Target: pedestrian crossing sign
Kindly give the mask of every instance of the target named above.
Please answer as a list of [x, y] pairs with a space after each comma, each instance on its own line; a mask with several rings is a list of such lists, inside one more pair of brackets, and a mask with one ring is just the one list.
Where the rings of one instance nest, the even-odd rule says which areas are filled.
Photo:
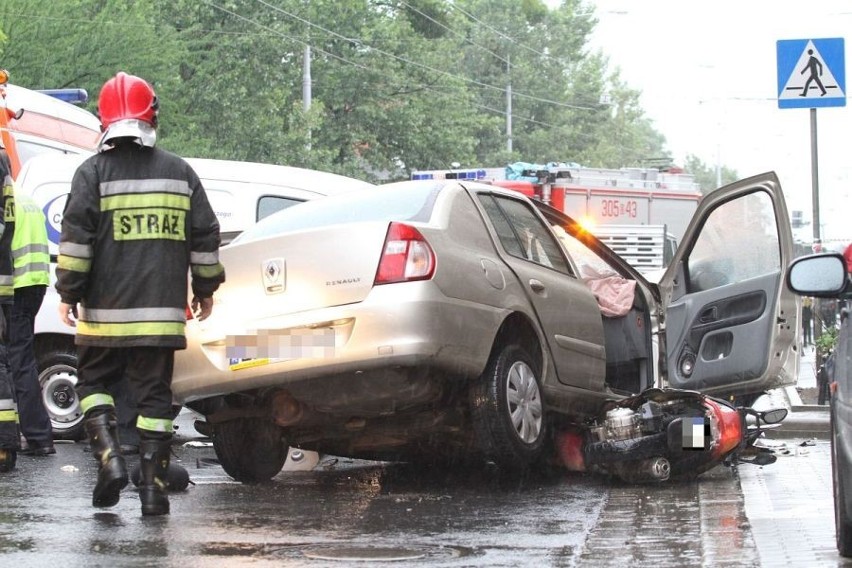
[[824, 38], [817, 39], [777, 40], [777, 62], [778, 104], [779, 108], [809, 108], [846, 106], [845, 79], [844, 38]]

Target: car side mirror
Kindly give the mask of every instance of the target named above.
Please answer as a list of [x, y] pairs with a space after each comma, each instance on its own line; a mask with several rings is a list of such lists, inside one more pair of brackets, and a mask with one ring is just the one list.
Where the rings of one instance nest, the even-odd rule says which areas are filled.
[[787, 408], [778, 408], [776, 409], [768, 410], [761, 413], [761, 418], [765, 424], [775, 424], [779, 423], [785, 419], [788, 413]]
[[846, 262], [842, 255], [835, 253], [824, 253], [799, 258], [793, 261], [788, 269], [786, 281], [789, 289], [798, 295], [820, 297], [836, 297], [842, 294], [846, 288], [848, 279], [846, 269]]

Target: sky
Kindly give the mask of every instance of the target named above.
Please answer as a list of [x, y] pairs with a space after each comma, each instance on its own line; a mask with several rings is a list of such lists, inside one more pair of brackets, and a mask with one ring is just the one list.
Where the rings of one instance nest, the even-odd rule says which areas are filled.
[[[592, 39], [592, 47], [609, 56], [610, 68], [618, 68], [625, 83], [641, 92], [641, 105], [657, 130], [666, 137], [668, 150], [677, 164], [683, 164], [686, 156], [692, 153], [714, 168], [718, 162], [745, 177], [767, 171], [777, 172], [790, 210], [801, 210], [807, 222], [813, 219], [811, 139], [811, 114], [809, 109], [779, 109], [777, 40], [844, 38], [845, 60], [851, 58], [852, 39], [843, 36], [852, 30], [852, 0], [710, 0], [589, 0], [600, 20]], [[816, 110], [819, 202], [822, 241], [832, 249], [852, 241], [852, 124], [852, 102], [849, 106]], [[814, 229], [810, 226], [801, 233], [811, 241]], [[847, 80], [847, 90], [852, 88], [852, 81]]]

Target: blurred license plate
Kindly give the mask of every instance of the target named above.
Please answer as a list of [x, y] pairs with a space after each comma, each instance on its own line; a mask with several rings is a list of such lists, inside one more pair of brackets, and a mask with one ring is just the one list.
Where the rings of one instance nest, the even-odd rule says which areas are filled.
[[226, 336], [226, 355], [231, 371], [261, 366], [276, 362], [306, 358], [324, 358], [333, 357], [335, 353], [336, 337], [335, 329], [330, 328], [297, 328], [281, 330], [262, 330], [242, 335]]

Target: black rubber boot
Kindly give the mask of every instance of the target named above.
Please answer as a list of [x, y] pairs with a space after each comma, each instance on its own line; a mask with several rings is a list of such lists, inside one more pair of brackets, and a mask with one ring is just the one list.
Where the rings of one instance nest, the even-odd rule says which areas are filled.
[[125, 462], [121, 452], [116, 432], [117, 424], [114, 412], [109, 412], [86, 419], [85, 428], [88, 434], [94, 457], [99, 463], [98, 479], [93, 494], [92, 504], [96, 507], [111, 507], [117, 504], [120, 498], [120, 491], [128, 484], [128, 474]]
[[170, 509], [168, 497], [168, 473], [170, 458], [171, 439], [163, 440], [147, 440], [143, 439], [140, 443], [140, 458], [141, 480], [139, 488], [142, 512], [143, 516], [167, 515]]
[[15, 469], [17, 455], [15, 450], [11, 449], [0, 449], [0, 473], [4, 473], [9, 472]]

